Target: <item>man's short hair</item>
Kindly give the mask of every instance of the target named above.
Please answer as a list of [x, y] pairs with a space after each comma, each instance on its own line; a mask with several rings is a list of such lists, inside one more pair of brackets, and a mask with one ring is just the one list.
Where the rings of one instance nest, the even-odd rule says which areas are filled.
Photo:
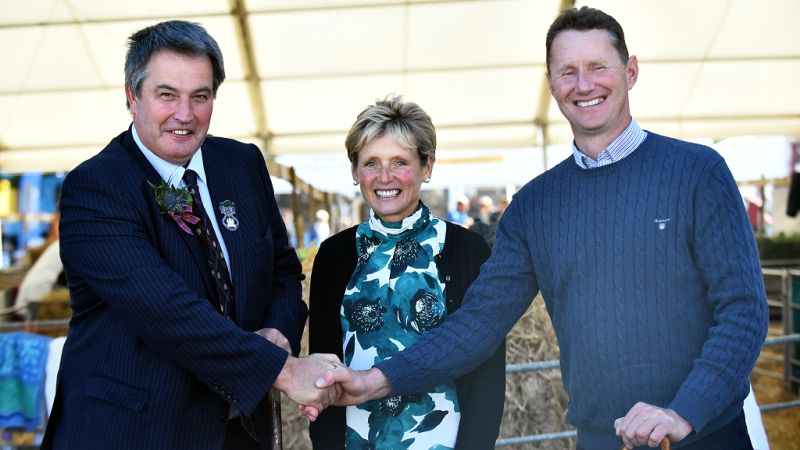
[[140, 97], [143, 84], [148, 75], [146, 67], [152, 56], [160, 51], [170, 51], [184, 55], [197, 56], [208, 56], [212, 66], [213, 80], [212, 90], [215, 97], [218, 88], [225, 79], [225, 73], [222, 53], [217, 43], [200, 24], [191, 22], [175, 20], [158, 23], [140, 30], [133, 34], [129, 38], [124, 70], [125, 74], [125, 85], [133, 94], [136, 98]]
[[564, 10], [554, 21], [549, 28], [546, 38], [546, 60], [548, 73], [550, 72], [551, 48], [554, 40], [560, 32], [571, 30], [583, 31], [594, 30], [606, 30], [609, 34], [611, 42], [619, 54], [623, 65], [627, 63], [629, 56], [622, 27], [613, 17], [600, 10], [584, 6], [579, 9], [573, 8]]

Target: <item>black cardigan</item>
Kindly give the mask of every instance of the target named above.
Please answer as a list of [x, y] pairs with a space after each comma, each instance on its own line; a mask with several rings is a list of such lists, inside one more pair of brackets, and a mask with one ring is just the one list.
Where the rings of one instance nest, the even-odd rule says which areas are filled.
[[[309, 323], [309, 353], [333, 353], [342, 358], [342, 332], [340, 324], [340, 309], [346, 286], [356, 266], [357, 254], [355, 239], [356, 227], [351, 227], [323, 241], [315, 258], [311, 277]], [[498, 436], [504, 404], [505, 378], [505, 341], [491, 357], [475, 369], [456, 380], [456, 384], [461, 414], [456, 449], [492, 449]], [[490, 254], [487, 244], [480, 236], [457, 225], [446, 222], [445, 244], [442, 253], [436, 259], [440, 280], [444, 282], [448, 314], [458, 308], [467, 289], [478, 275], [480, 267]], [[315, 422], [310, 423], [310, 436], [315, 450], [344, 449], [344, 436], [346, 421], [344, 407], [329, 407], [323, 411]]]

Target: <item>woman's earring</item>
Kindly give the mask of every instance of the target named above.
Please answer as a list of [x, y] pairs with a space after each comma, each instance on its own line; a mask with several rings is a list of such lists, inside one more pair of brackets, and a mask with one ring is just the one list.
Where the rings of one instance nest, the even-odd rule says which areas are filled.
[[429, 183], [430, 182], [430, 178], [425, 178], [423, 181], [426, 183]]
[[356, 180], [353, 180], [353, 185], [356, 186], [360, 183]]

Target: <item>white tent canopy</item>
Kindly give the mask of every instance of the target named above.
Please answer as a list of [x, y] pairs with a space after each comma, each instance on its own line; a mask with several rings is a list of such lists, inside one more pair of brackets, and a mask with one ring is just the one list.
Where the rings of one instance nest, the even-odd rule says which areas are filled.
[[[218, 41], [225, 57], [228, 78], [218, 93], [210, 133], [259, 143], [271, 157], [343, 152], [344, 135], [361, 108], [390, 93], [402, 94], [429, 112], [438, 128], [439, 149], [465, 151], [473, 149], [506, 151], [570, 142], [570, 130], [545, 88], [545, 33], [561, 6], [560, 0], [186, 0], [130, 2], [99, 0], [0, 0], [0, 48], [4, 57], [0, 78], [0, 173], [30, 170], [67, 170], [98, 151], [130, 122], [123, 95], [123, 66], [127, 37], [138, 29], [164, 19], [180, 18], [201, 22]], [[708, 137], [715, 138], [751, 134], [800, 135], [800, 89], [792, 89], [800, 77], [800, 3], [796, 0], [703, 0], [643, 1], [600, 0], [591, 4], [615, 16], [624, 27], [630, 52], [639, 57], [641, 77], [631, 93], [633, 115], [649, 130], [684, 138]]]

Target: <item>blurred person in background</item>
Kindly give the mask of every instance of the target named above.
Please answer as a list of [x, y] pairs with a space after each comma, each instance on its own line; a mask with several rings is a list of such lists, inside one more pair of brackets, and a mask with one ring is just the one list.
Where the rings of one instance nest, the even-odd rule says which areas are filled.
[[473, 224], [468, 228], [483, 237], [491, 249], [494, 244], [497, 223], [495, 219], [494, 202], [490, 197], [484, 195], [479, 198], [478, 203], [478, 213], [473, 219]]
[[305, 240], [304, 242], [306, 247], [312, 246], [318, 246], [326, 239], [330, 236], [330, 223], [329, 225], [330, 215], [326, 210], [321, 209], [316, 211], [315, 216], [315, 221], [306, 233]]
[[[399, 97], [389, 97], [362, 111], [349, 132], [345, 142], [354, 180], [360, 187], [363, 198], [371, 208], [369, 220], [335, 235], [322, 243], [313, 265], [310, 296], [310, 352], [336, 353], [351, 369], [366, 369], [391, 357], [436, 327], [459, 306], [464, 293], [489, 254], [489, 249], [477, 234], [434, 216], [420, 200], [421, 185], [430, 180], [435, 160], [436, 141], [435, 130], [430, 118], [420, 107]], [[309, 428], [314, 449], [374, 448], [379, 449], [485, 449], [493, 447], [499, 431], [504, 401], [505, 375], [505, 344], [499, 340], [486, 362], [459, 378], [446, 380], [418, 391], [377, 399], [354, 406], [327, 408]]]
[[449, 212], [447, 221], [468, 227], [472, 224], [472, 218], [469, 216], [470, 202], [469, 198], [465, 196], [460, 196], [456, 203], [456, 208]]
[[289, 208], [280, 208], [280, 214], [286, 228], [289, 242], [290, 246], [297, 247], [297, 240], [295, 228], [294, 217], [293, 211]]
[[499, 222], [501, 216], [508, 206], [508, 201], [505, 197], [498, 199], [497, 205], [497, 209], [492, 215], [492, 221], [496, 223]]
[[32, 319], [29, 308], [32, 302], [39, 301], [56, 288], [66, 288], [66, 281], [60, 256], [59, 239], [59, 226], [60, 214], [57, 210], [52, 219], [46, 240], [42, 245], [30, 251], [33, 263], [26, 273], [21, 282], [16, 295], [14, 306], [22, 309], [26, 318]]

